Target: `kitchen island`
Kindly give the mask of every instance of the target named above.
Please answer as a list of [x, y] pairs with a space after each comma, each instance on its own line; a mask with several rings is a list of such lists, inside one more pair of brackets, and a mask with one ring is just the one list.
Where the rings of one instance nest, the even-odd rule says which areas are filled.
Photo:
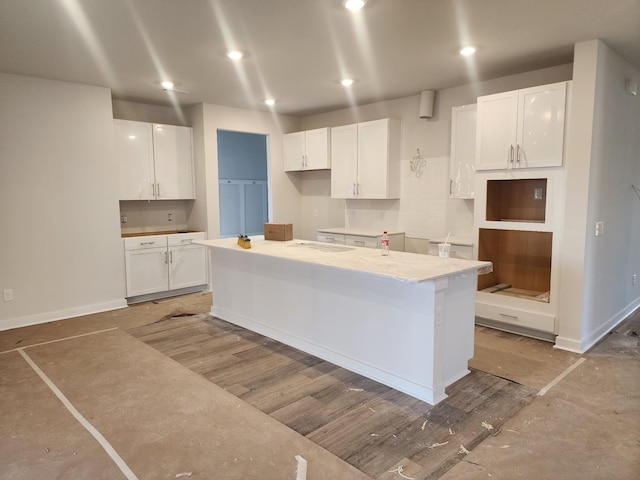
[[296, 240], [286, 242], [268, 241], [258, 235], [251, 238], [252, 249], [239, 248], [236, 238], [196, 241], [209, 248], [211, 284], [213, 293], [212, 315], [302, 350], [432, 404], [446, 399], [445, 388], [468, 373], [468, 360], [473, 357], [476, 276], [491, 270], [491, 263], [398, 252], [383, 257], [379, 250]]

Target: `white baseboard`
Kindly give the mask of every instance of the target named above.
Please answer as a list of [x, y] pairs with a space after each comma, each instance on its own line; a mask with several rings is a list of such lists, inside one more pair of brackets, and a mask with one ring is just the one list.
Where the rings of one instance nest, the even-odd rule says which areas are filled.
[[595, 330], [585, 337], [577, 340], [560, 336], [556, 337], [555, 347], [564, 350], [570, 351], [576, 353], [583, 354], [592, 348], [610, 332], [637, 310], [640, 308], [640, 298], [630, 304], [626, 307], [618, 312], [601, 325]]
[[115, 300], [65, 309], [20, 317], [0, 320], [0, 331], [55, 321], [70, 318], [103, 312], [127, 307], [127, 301], [124, 298]]

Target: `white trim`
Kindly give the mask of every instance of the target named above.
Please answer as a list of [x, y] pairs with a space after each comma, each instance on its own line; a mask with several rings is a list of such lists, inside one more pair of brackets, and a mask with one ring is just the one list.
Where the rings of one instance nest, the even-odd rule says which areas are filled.
[[127, 307], [126, 299], [122, 299], [114, 300], [107, 302], [81, 306], [77, 307], [21, 317], [11, 318], [0, 320], [0, 331], [39, 324], [76, 317], [108, 311]]
[[116, 464], [128, 480], [138, 480], [138, 478], [119, 455], [111, 445], [97, 429], [89, 422], [81, 414], [58, 388], [22, 349], [18, 349], [19, 353], [56, 396], [83, 427], [94, 437]]
[[626, 307], [617, 313], [586, 337], [580, 340], [557, 336], [554, 348], [570, 351], [571, 352], [583, 354], [593, 347], [607, 335], [611, 331], [628, 318], [636, 311], [640, 308], [640, 299], [637, 299], [634, 303], [630, 304]]

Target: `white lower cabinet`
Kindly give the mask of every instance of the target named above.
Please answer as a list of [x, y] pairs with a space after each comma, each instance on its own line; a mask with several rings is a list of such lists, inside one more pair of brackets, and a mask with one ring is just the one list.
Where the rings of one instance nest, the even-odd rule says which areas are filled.
[[429, 240], [429, 255], [439, 256], [439, 244], [444, 243], [449, 243], [450, 247], [449, 254], [450, 258], [456, 258], [473, 260], [473, 241], [460, 238], [448, 238], [445, 237], [441, 238], [434, 238]]
[[169, 290], [173, 290], [191, 287], [201, 285], [206, 282], [207, 277], [206, 272], [207, 265], [206, 256], [206, 247], [192, 244], [191, 241], [196, 239], [200, 240], [204, 240], [204, 234], [201, 234], [200, 238], [175, 238], [172, 236], [168, 236], [168, 268]]
[[[367, 248], [380, 248], [380, 244], [382, 236], [381, 233], [356, 229], [342, 228], [318, 230], [316, 239], [320, 242]], [[389, 242], [389, 249], [393, 251], [405, 251], [405, 236], [404, 232], [388, 232]]]
[[124, 239], [127, 297], [131, 303], [137, 301], [143, 301], [153, 297], [170, 296], [190, 288], [204, 286], [207, 282], [207, 264], [205, 247], [192, 244], [192, 240], [205, 240], [205, 234], [201, 232], [178, 234], [129, 237]]

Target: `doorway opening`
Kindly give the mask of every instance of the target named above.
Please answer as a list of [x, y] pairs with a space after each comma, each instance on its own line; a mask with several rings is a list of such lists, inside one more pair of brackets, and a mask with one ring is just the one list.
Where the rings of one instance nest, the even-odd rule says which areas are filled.
[[242, 235], [253, 235], [262, 234], [264, 230], [264, 223], [268, 222], [267, 135], [225, 130], [217, 130], [218, 158], [219, 200], [220, 238]]

